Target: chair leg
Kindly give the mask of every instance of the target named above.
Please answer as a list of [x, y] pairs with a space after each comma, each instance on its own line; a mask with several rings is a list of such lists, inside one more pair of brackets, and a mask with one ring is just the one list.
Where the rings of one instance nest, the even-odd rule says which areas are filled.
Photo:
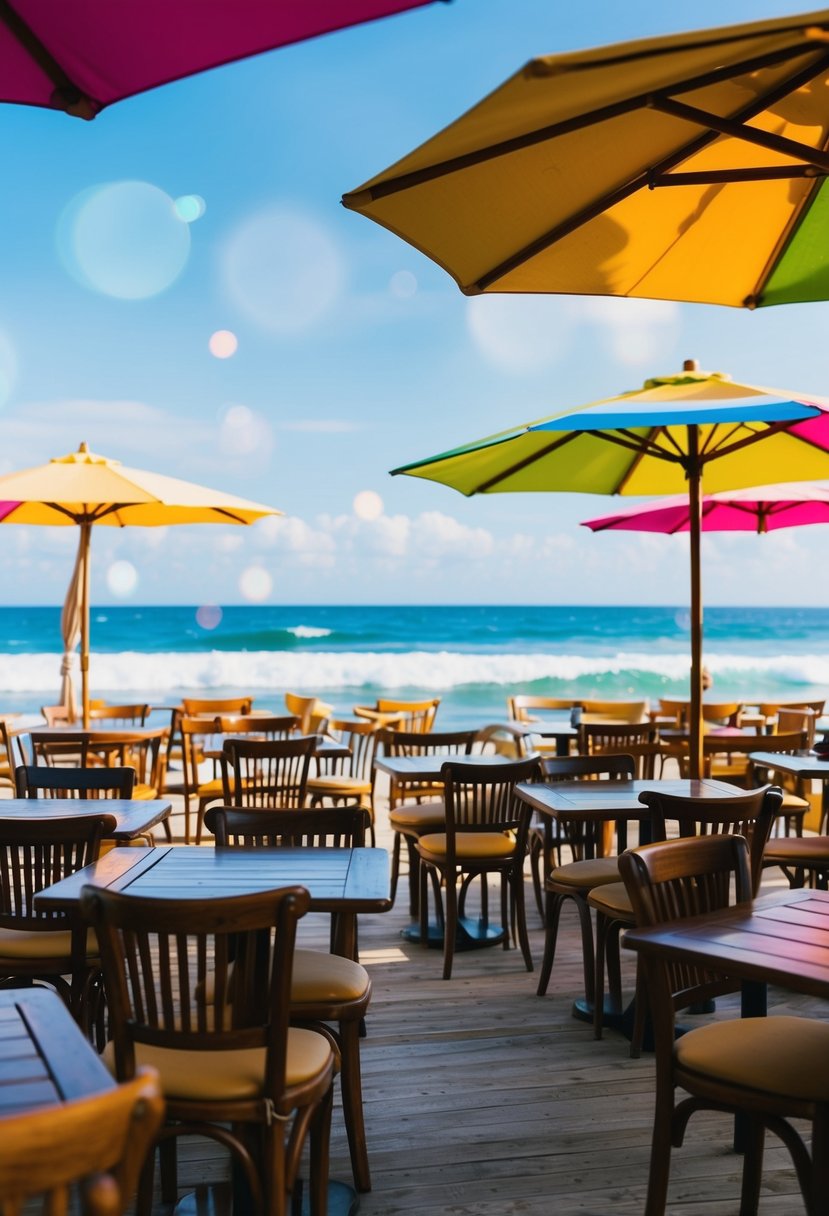
[[458, 918], [456, 877], [453, 873], [444, 875], [446, 880], [444, 914], [444, 956], [443, 979], [448, 981], [451, 977], [456, 937], [458, 928]]
[[515, 911], [518, 941], [524, 960], [527, 972], [532, 972], [534, 967], [527, 928], [524, 889], [523, 867], [517, 863], [512, 873], [510, 883], [513, 894], [513, 904]]
[[531, 839], [529, 850], [529, 861], [534, 895], [537, 908], [543, 923], [545, 914], [541, 875], [541, 861], [543, 846], [537, 836]]
[[554, 892], [546, 892], [546, 924], [544, 950], [539, 981], [537, 989], [537, 995], [542, 996], [546, 994], [551, 974], [555, 956], [558, 929], [563, 897]]
[[668, 1188], [672, 1142], [672, 1124], [673, 1093], [670, 1078], [663, 1080], [657, 1077], [657, 1096], [653, 1127], [651, 1155], [646, 1204], [643, 1216], [665, 1216]]
[[630, 1058], [640, 1058], [644, 1040], [649, 1009], [647, 987], [644, 975], [644, 968], [637, 962], [635, 995], [634, 1002], [634, 1021], [631, 1038], [630, 1053]]
[[429, 907], [428, 894], [429, 868], [421, 862], [419, 869], [419, 895], [418, 904], [419, 912], [420, 944], [428, 947], [429, 935]]
[[419, 877], [421, 866], [420, 856], [417, 851], [415, 839], [407, 836], [405, 839], [407, 847], [409, 872], [409, 909], [411, 918], [416, 919], [418, 915], [419, 901]]
[[168, 1137], [159, 1143], [159, 1158], [162, 1202], [166, 1204], [175, 1204], [177, 1200], [177, 1137]]
[[606, 947], [609, 924], [608, 918], [602, 913], [597, 910], [596, 921], [594, 980], [593, 1024], [594, 1039], [602, 1040], [604, 1005], [604, 982]]
[[765, 1127], [761, 1119], [746, 1114], [745, 1141], [739, 1216], [757, 1216], [759, 1202], [765, 1131]]
[[579, 917], [582, 941], [583, 964], [585, 981], [585, 997], [588, 1002], [593, 1002], [595, 998], [595, 985], [594, 981], [595, 971], [593, 932], [590, 910], [585, 897], [574, 895], [573, 900]]
[[391, 867], [390, 883], [391, 889], [391, 899], [393, 905], [395, 901], [400, 868], [401, 846], [401, 834], [395, 831], [393, 845]]
[[339, 1022], [341, 1046], [341, 1088], [343, 1112], [349, 1146], [352, 1168], [356, 1189], [361, 1192], [371, 1191], [371, 1182], [364, 1123], [360, 1057], [360, 1020]]
[[328, 1195], [330, 1131], [333, 1099], [333, 1085], [320, 1102], [314, 1114], [310, 1129], [310, 1216], [326, 1216]]

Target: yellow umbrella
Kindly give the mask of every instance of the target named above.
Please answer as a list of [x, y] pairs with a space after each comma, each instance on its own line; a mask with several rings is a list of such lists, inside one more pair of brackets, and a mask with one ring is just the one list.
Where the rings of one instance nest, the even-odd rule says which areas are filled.
[[[158, 526], [199, 523], [250, 524], [263, 517], [282, 513], [275, 509], [157, 473], [128, 468], [117, 461], [90, 452], [84, 442], [76, 453], [54, 459], [41, 466], [0, 477], [0, 522], [47, 526], [73, 525], [81, 527], [78, 555], [62, 618], [65, 653], [61, 671], [65, 673], [76, 636], [80, 633], [83, 719], [85, 727], [89, 722], [88, 662], [89, 658], [89, 570], [91, 527]], [[70, 706], [72, 693], [64, 684], [63, 692]]]
[[467, 295], [492, 292], [599, 294], [705, 302], [749, 307], [829, 298], [829, 184], [829, 9], [814, 13], [535, 59], [439, 134], [343, 199], [345, 206], [361, 212], [413, 244], [447, 270]]

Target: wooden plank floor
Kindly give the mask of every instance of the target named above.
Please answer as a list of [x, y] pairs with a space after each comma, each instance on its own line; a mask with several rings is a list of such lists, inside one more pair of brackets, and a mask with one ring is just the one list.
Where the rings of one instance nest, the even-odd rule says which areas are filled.
[[[565, 914], [549, 995], [535, 996], [536, 975], [526, 973], [519, 952], [499, 947], [457, 955], [452, 981], [441, 980], [441, 952], [406, 943], [399, 934], [408, 922], [405, 889], [392, 913], [360, 918], [361, 958], [372, 975], [374, 993], [362, 1050], [366, 1121], [374, 1189], [359, 1202], [362, 1216], [573, 1216], [636, 1216], [643, 1211], [653, 1102], [653, 1057], [630, 1060], [626, 1041], [612, 1032], [596, 1043], [590, 1026], [571, 1018], [572, 999], [580, 993], [581, 959], [574, 915]], [[668, 1216], [729, 1216], [738, 1212], [740, 1159], [731, 1150], [728, 1118], [703, 1113], [692, 1118], [685, 1146], [673, 1154]], [[786, 1152], [768, 1136], [760, 1216], [796, 1216], [805, 1211]], [[184, 1187], [227, 1176], [226, 1161], [208, 1141], [190, 1142], [181, 1149], [180, 1182]], [[770, 1013], [798, 1012], [829, 1018], [826, 1004], [772, 990]], [[332, 1177], [351, 1180], [347, 1148], [338, 1107], [332, 1134]], [[324, 944], [324, 919], [310, 917], [302, 927], [307, 944]], [[528, 908], [534, 957], [540, 962], [543, 936], [536, 910]], [[737, 997], [719, 1000], [717, 1017], [734, 1015]], [[632, 989], [632, 960], [625, 959], [628, 990]], [[391, 843], [381, 824], [379, 844]]]

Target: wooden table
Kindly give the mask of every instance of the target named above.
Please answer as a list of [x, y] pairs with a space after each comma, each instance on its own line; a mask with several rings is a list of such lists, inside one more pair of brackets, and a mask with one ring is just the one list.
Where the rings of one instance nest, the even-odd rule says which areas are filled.
[[108, 814], [116, 818], [116, 827], [109, 838], [127, 842], [137, 838], [157, 825], [167, 821], [172, 809], [172, 803], [165, 799], [139, 800], [44, 798], [25, 799], [0, 799], [0, 819], [25, 820]]
[[[397, 756], [377, 756], [374, 760], [374, 767], [390, 776], [399, 784], [435, 783], [441, 781], [441, 770], [444, 763], [482, 765], [495, 767], [507, 763], [515, 763], [515, 759], [498, 755], [433, 754], [431, 755]], [[423, 737], [428, 741], [428, 734]]]
[[793, 754], [759, 751], [748, 754], [750, 762], [757, 766], [776, 770], [804, 780], [816, 780], [821, 782], [821, 818], [819, 832], [824, 834], [829, 828], [829, 757], [824, 757], [812, 752]]
[[101, 1093], [114, 1088], [115, 1082], [90, 1044], [84, 1037], [64, 1004], [54, 992], [45, 988], [0, 990], [0, 1116], [13, 1115]]
[[[496, 724], [508, 731], [525, 738], [533, 735], [546, 739], [554, 739], [557, 757], [565, 757], [569, 755], [571, 742], [578, 738], [578, 730], [572, 724], [569, 712], [559, 717], [551, 716], [532, 721], [516, 720]], [[585, 714], [584, 721], [589, 720]]]
[[142, 850], [115, 848], [98, 860], [34, 896], [39, 909], [70, 911], [76, 907], [83, 886], [92, 885], [142, 896], [178, 900], [240, 895], [278, 889], [292, 884], [307, 888], [311, 897], [311, 910], [332, 913], [335, 917], [335, 950], [345, 957], [354, 958], [356, 945], [356, 915], [361, 912], [385, 912], [391, 907], [388, 855], [386, 850], [367, 848], [237, 848], [219, 849], [196, 846], [161, 846]]
[[618, 853], [627, 848], [627, 824], [631, 821], [640, 821], [640, 843], [647, 843], [650, 811], [640, 800], [640, 794], [650, 791], [674, 796], [719, 799], [743, 795], [745, 791], [731, 784], [708, 779], [700, 780], [675, 779], [623, 780], [604, 779], [545, 783], [541, 784], [521, 783], [516, 788], [517, 795], [539, 813], [554, 819], [590, 823], [616, 820]]

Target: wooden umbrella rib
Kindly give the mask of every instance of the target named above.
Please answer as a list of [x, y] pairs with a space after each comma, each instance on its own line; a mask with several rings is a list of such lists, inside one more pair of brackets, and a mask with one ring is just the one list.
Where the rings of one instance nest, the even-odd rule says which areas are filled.
[[[447, 159], [443, 161], [386, 179], [372, 186], [343, 196], [343, 202], [346, 207], [358, 208], [405, 190], [530, 147], [645, 107], [652, 96], [652, 90], [545, 126]], [[671, 90], [673, 94], [694, 90], [786, 61], [815, 48], [812, 40], [788, 48], [753, 57], [739, 63], [717, 68], [676, 83]]]
[[7, 0], [0, 0], [0, 21], [22, 48], [41, 69], [55, 86], [51, 99], [52, 103], [58, 108], [73, 116], [91, 120], [95, 115], [97, 107], [92, 99], [76, 85], [34, 32]]
[[779, 180], [811, 179], [825, 176], [829, 170], [819, 168], [811, 163], [802, 165], [717, 170], [674, 173], [669, 173], [656, 176], [652, 174], [648, 184], [651, 189], [705, 185], [744, 183]]
[[[630, 182], [615, 188], [536, 239], [483, 275], [471, 286], [475, 291], [485, 291], [497, 281], [582, 226], [641, 189], [650, 187], [652, 181], [698, 153], [720, 138], [720, 133], [709, 129], [641, 173]], [[813, 78], [829, 60], [824, 51], [812, 63], [757, 97], [733, 116], [732, 121], [741, 123], [755, 117], [770, 105], [782, 99]], [[671, 89], [672, 94], [682, 91], [682, 86], [678, 85]]]
[[[779, 434], [788, 432], [796, 425], [803, 422], [803, 418], [767, 424], [764, 429], [750, 434], [742, 439], [718, 448], [711, 454], [701, 454], [700, 459], [701, 463], [705, 464], [766, 439], [771, 434]], [[814, 448], [825, 455], [829, 455], [824, 447], [798, 435], [792, 437], [798, 442]]]

